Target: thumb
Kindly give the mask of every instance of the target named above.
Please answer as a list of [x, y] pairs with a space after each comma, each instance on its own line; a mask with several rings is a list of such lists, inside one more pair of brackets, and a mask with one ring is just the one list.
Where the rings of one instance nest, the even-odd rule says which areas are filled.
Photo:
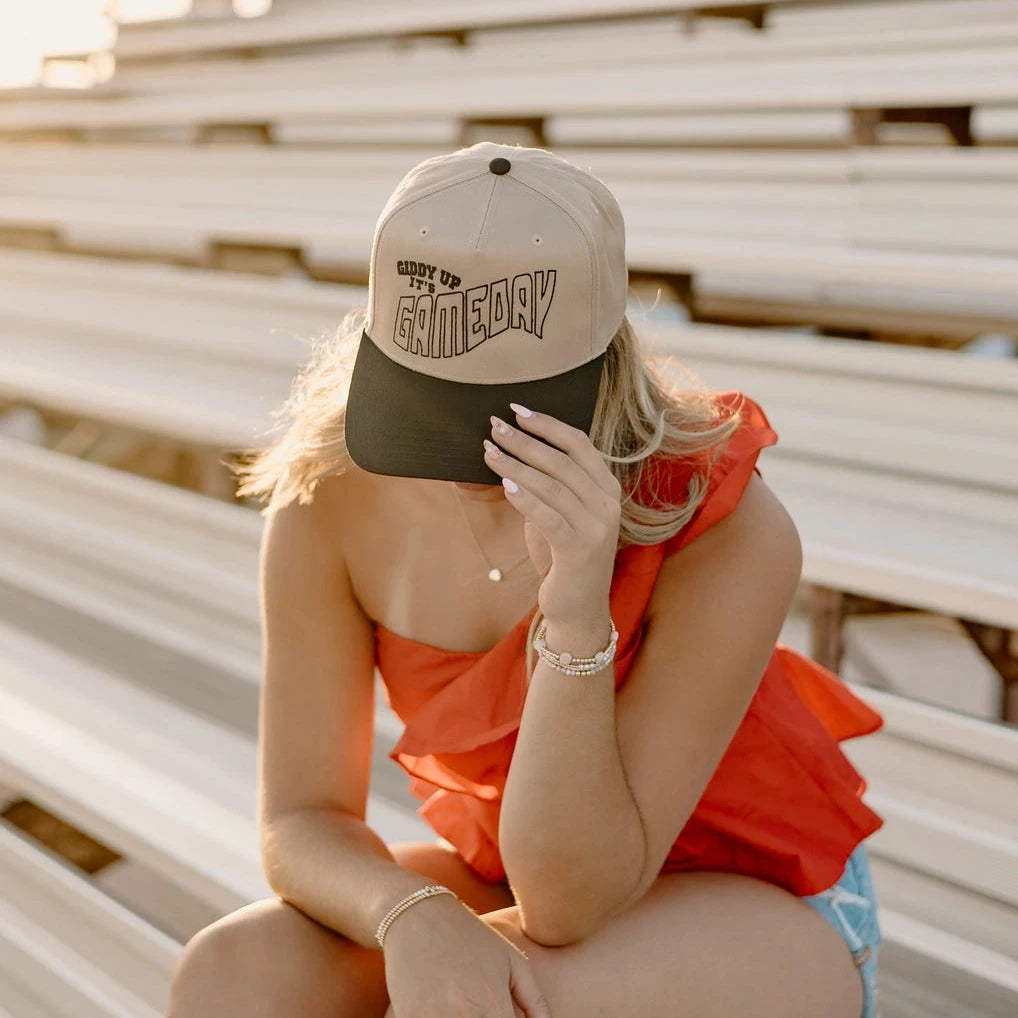
[[521, 956], [515, 957], [511, 955], [510, 968], [510, 989], [515, 1002], [521, 1007], [526, 1018], [552, 1018], [550, 1009], [527, 960]]

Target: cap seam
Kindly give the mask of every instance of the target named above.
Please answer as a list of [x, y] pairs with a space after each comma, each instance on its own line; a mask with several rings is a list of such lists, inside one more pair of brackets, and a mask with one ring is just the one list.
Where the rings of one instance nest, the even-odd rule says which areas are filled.
[[[571, 211], [553, 198], [536, 188], [520, 177], [515, 177], [516, 182], [527, 188], [557, 208], [571, 220], [585, 241], [589, 275], [591, 284], [592, 307], [600, 307], [600, 290], [594, 267], [594, 263], [591, 251], [591, 242], [583, 227]], [[588, 336], [588, 354], [595, 348], [596, 324], [592, 313], [590, 323], [590, 332]]]
[[491, 182], [491, 187], [485, 209], [480, 219], [480, 224], [472, 246], [476, 249], [480, 248], [481, 239], [484, 232], [490, 210], [491, 211], [494, 201], [497, 182], [497, 178]]
[[[376, 224], [371, 253], [371, 260], [373, 264], [375, 250], [380, 243], [384, 232], [392, 219], [396, 214], [427, 198], [444, 190], [481, 178], [484, 174], [479, 171], [455, 181], [448, 181], [433, 187], [415, 196], [408, 201], [396, 203]], [[374, 304], [375, 292], [373, 287], [368, 310], [368, 320], [374, 323], [375, 315], [375, 308]]]

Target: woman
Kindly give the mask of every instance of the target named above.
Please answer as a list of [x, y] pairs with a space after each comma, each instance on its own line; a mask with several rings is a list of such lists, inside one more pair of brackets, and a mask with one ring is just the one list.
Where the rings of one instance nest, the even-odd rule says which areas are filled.
[[[546, 151], [483, 143], [420, 163], [402, 180], [379, 218], [372, 247], [367, 316], [348, 316], [339, 338], [303, 371], [286, 406], [293, 420], [282, 438], [240, 464], [241, 494], [270, 495], [261, 566], [265, 675], [261, 702], [260, 823], [263, 866], [276, 896], [223, 917], [191, 938], [173, 974], [170, 1018], [228, 1014], [405, 1018], [750, 1015], [756, 1018], [872, 1018], [876, 1013], [877, 910], [863, 842], [883, 821], [860, 801], [865, 784], [837, 743], [879, 728], [882, 719], [826, 670], [776, 640], [800, 578], [801, 548], [794, 525], [755, 467], [760, 449], [778, 440], [761, 408], [740, 393], [678, 388], [645, 357], [625, 315], [627, 284], [623, 219], [614, 198], [597, 179]], [[385, 844], [364, 822], [372, 755], [374, 666], [405, 729], [391, 755], [406, 771], [437, 842]]]

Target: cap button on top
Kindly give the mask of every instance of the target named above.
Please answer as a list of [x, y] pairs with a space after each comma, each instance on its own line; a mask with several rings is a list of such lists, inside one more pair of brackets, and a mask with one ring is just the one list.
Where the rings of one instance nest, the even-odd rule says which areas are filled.
[[494, 174], [499, 175], [503, 175], [509, 172], [511, 165], [510, 161], [503, 157], [496, 157], [489, 162], [489, 170]]

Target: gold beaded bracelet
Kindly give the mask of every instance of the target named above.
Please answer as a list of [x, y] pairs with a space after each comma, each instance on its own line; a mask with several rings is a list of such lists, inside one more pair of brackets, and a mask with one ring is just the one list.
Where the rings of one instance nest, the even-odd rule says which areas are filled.
[[384, 940], [389, 928], [395, 919], [404, 911], [425, 898], [441, 894], [451, 894], [455, 896], [455, 892], [442, 885], [427, 885], [405, 897], [392, 908], [381, 921], [376, 931], [376, 940], [384, 951]]
[[533, 647], [550, 666], [566, 674], [575, 675], [593, 674], [608, 666], [614, 659], [619, 635], [613, 620], [609, 613], [611, 632], [607, 648], [597, 651], [593, 657], [585, 658], [576, 658], [568, 652], [555, 653], [547, 649], [546, 639], [546, 625], [543, 621], [533, 641]]

